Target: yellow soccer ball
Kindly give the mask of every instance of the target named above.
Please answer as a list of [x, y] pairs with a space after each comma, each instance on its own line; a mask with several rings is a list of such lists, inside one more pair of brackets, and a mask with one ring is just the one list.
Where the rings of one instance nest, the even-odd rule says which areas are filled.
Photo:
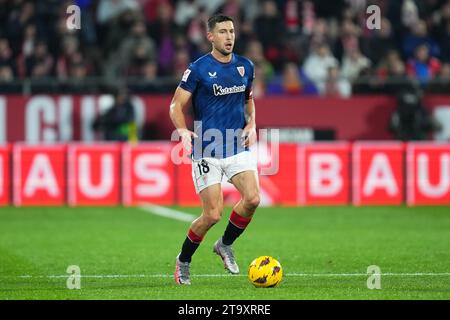
[[277, 260], [270, 256], [260, 256], [251, 262], [248, 269], [248, 277], [251, 283], [256, 287], [260, 287], [267, 288], [276, 286], [281, 282], [283, 274], [281, 264]]

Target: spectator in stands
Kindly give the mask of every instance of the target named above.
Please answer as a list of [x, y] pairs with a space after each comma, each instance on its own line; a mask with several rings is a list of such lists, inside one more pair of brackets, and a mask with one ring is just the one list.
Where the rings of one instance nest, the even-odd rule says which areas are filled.
[[107, 65], [112, 58], [111, 55], [114, 55], [119, 49], [122, 42], [130, 33], [131, 28], [137, 20], [142, 19], [140, 11], [134, 11], [130, 9], [123, 12], [118, 16], [110, 21], [106, 24], [98, 24], [99, 36], [100, 43], [102, 54], [105, 58], [106, 63]]
[[267, 95], [298, 95], [302, 94], [306, 95], [311, 94], [317, 94], [318, 92], [314, 85], [310, 82], [308, 82], [304, 77], [302, 80], [302, 75], [299, 69], [297, 64], [292, 62], [287, 62], [284, 67], [281, 76], [275, 76], [272, 81], [267, 84]]
[[[10, 13], [6, 28], [6, 33], [8, 38], [12, 40], [11, 46], [15, 52], [19, 51], [20, 42], [26, 25], [30, 24], [35, 22], [35, 9], [34, 2], [30, 1], [15, 1], [12, 5], [12, 9]], [[2, 8], [0, 11], [4, 10]]]
[[[0, 0], [0, 65], [9, 65], [3, 72], [8, 73], [12, 70], [14, 78], [57, 76], [60, 80], [70, 77], [72, 65], [79, 65], [79, 60], [83, 60], [84, 71], [79, 67], [80, 74], [98, 76], [103, 73], [113, 78], [126, 75], [153, 79], [155, 70], [170, 81], [152, 88], [172, 88], [179, 80], [177, 76], [182, 67], [186, 50], [194, 60], [211, 49], [204, 36], [205, 30], [204, 19], [219, 10], [236, 17], [236, 36], [240, 38], [235, 47], [236, 53], [246, 55], [248, 49], [246, 44], [258, 40], [263, 49], [254, 66], [268, 78], [261, 78], [260, 88], [265, 88], [271, 73], [281, 75], [287, 61], [303, 65], [306, 74], [300, 73], [300, 77], [306, 84], [309, 75], [323, 89], [330, 65], [315, 61], [316, 68], [310, 68], [312, 57], [325, 42], [333, 51], [338, 62], [342, 62], [341, 74], [351, 80], [373, 74], [374, 69], [367, 67], [367, 60], [357, 56], [359, 51], [369, 59], [379, 78], [372, 79], [369, 87], [380, 92], [393, 90], [395, 79], [405, 78], [403, 70], [406, 62], [408, 74], [424, 81], [436, 74], [433, 57], [445, 63], [450, 62], [450, 2], [446, 0], [428, 0], [376, 1], [383, 15], [380, 30], [369, 30], [363, 27], [366, 15], [367, 0], [335, 0], [327, 3], [316, 0], [249, 0], [244, 2], [236, 0], [81, 0], [76, 2], [82, 9], [82, 30], [69, 30], [66, 26], [67, 6], [74, 1], [39, 0], [18, 0], [10, 1]], [[141, 44], [130, 45], [133, 31], [137, 21], [143, 21], [147, 28], [143, 33], [153, 43], [152, 58], [145, 58]], [[426, 64], [414, 55], [414, 48], [427, 43], [430, 57]], [[46, 46], [44, 58], [37, 58], [38, 42]], [[386, 59], [390, 50], [400, 50], [400, 59]], [[127, 58], [121, 58], [122, 48]]]
[[330, 97], [337, 97], [346, 98], [351, 96], [351, 86], [350, 82], [346, 79], [340, 76], [338, 66], [330, 66], [328, 69], [328, 75], [324, 87], [321, 91], [323, 96]]
[[88, 75], [88, 70], [86, 66], [83, 62], [77, 62], [70, 65], [69, 76], [70, 79], [75, 81], [80, 82], [86, 79], [87, 73]]
[[340, 15], [348, 4], [345, 2], [349, 2], [350, 1], [343, 0], [325, 1], [315, 0], [314, 2], [316, 15], [323, 18], [330, 19], [332, 18]]
[[228, 16], [233, 17], [234, 21], [234, 26], [236, 30], [240, 30], [240, 26], [243, 21], [245, 17], [244, 9], [243, 8], [240, 0], [224, 0], [224, 3], [221, 5], [219, 7], [216, 11], [216, 13], [221, 13]]
[[180, 79], [181, 79], [184, 73], [188, 67], [191, 61], [190, 62], [190, 57], [189, 53], [186, 49], [177, 50], [175, 54], [173, 65], [173, 74], [175, 78]]
[[52, 75], [54, 65], [54, 61], [51, 55], [49, 54], [46, 42], [42, 40], [39, 40], [36, 45], [34, 53], [29, 57], [25, 60], [26, 70], [26, 75], [37, 78], [48, 77]]
[[417, 47], [414, 52], [414, 58], [409, 60], [407, 66], [407, 71], [408, 75], [412, 76], [418, 79], [422, 84], [433, 78], [439, 73], [441, 66], [440, 61], [429, 54], [429, 46], [426, 44], [422, 44]]
[[266, 80], [264, 81], [270, 81], [274, 74], [274, 69], [270, 62], [265, 58], [263, 48], [261, 42], [256, 39], [247, 42], [247, 46], [244, 55], [260, 67], [262, 72], [261, 76]]
[[266, 95], [266, 85], [267, 81], [264, 75], [264, 71], [263, 66], [256, 62], [254, 65], [255, 77], [253, 81], [253, 88], [252, 93], [253, 91], [253, 97], [256, 99], [260, 98]]
[[[137, 0], [141, 7], [141, 11], [143, 12], [145, 20], [148, 24], [153, 23], [157, 18], [157, 13], [158, 9], [163, 3], [171, 5], [171, 3], [175, 1], [167, 0]], [[192, 0], [192, 3], [196, 1]], [[178, 3], [181, 1], [176, 1]]]
[[192, 19], [194, 19], [200, 10], [200, 6], [198, 2], [199, 1], [191, 0], [179, 0], [176, 4], [175, 12], [174, 16], [174, 20], [178, 27], [185, 28]]
[[100, 0], [97, 11], [97, 21], [101, 24], [105, 24], [118, 17], [123, 13], [129, 10], [139, 10], [138, 3], [134, 0]]
[[281, 57], [282, 53], [282, 48], [283, 36], [285, 33], [285, 29], [282, 18], [279, 14], [275, 1], [271, 0], [265, 0], [262, 5], [262, 13], [255, 18], [254, 24], [253, 28], [257, 36], [258, 40], [262, 43], [266, 57], [277, 70], [280, 70], [282, 66], [282, 61]]
[[329, 67], [338, 67], [338, 62], [336, 58], [332, 55], [329, 48], [327, 44], [323, 43], [324, 44], [319, 45], [315, 51], [307, 57], [303, 66], [303, 70], [305, 74], [315, 85], [319, 90], [322, 94], [324, 89], [326, 81], [328, 77]]
[[[96, 25], [95, 14], [95, 8], [98, 2], [94, 0], [79, 0], [75, 2], [80, 7], [81, 13], [82, 18], [81, 23], [80, 37], [82, 42], [86, 47], [87, 50], [91, 51], [97, 51], [98, 37]], [[68, 15], [64, 11], [64, 16]], [[67, 6], [64, 7], [67, 8]]]
[[[108, 72], [111, 76], [118, 75], [125, 75], [131, 73], [137, 75], [138, 71], [135, 70], [141, 66], [147, 61], [154, 61], [156, 58], [156, 47], [154, 42], [147, 34], [146, 26], [143, 20], [136, 20], [133, 24], [129, 33], [122, 41], [116, 54], [111, 55], [109, 63]], [[133, 68], [134, 70], [130, 72]]]
[[361, 29], [350, 19], [345, 19], [341, 24], [338, 38], [334, 46], [333, 51], [335, 57], [341, 62], [345, 54], [349, 51], [359, 49], [359, 38], [361, 34]]
[[364, 54], [373, 62], [373, 65], [378, 65], [381, 60], [389, 51], [398, 49], [392, 31], [391, 23], [386, 17], [382, 17], [380, 24], [380, 29], [375, 29], [372, 37], [367, 37], [362, 40], [362, 46]]
[[430, 81], [429, 85], [427, 88], [427, 92], [432, 93], [442, 93], [449, 94], [450, 92], [450, 63], [443, 63], [440, 71], [436, 78]]
[[326, 20], [322, 18], [316, 19], [313, 25], [311, 34], [309, 35], [307, 39], [302, 46], [302, 50], [306, 55], [310, 52], [315, 51], [317, 47], [324, 43], [331, 47], [333, 44], [333, 40], [330, 34], [328, 24]]
[[402, 45], [404, 57], [406, 59], [413, 57], [416, 49], [419, 45], [426, 44], [429, 49], [429, 55], [435, 57], [439, 57], [440, 53], [440, 49], [438, 43], [434, 39], [429, 36], [427, 26], [424, 20], [420, 20], [412, 26], [410, 34], [406, 35], [403, 39]]
[[157, 63], [153, 61], [148, 61], [143, 65], [142, 70], [142, 79], [144, 82], [149, 81], [155, 81], [157, 78], [158, 71], [157, 67]]
[[[257, 40], [256, 34], [255, 33], [253, 29], [253, 24], [249, 21], [244, 20], [240, 25], [240, 29], [238, 30], [237, 31], [236, 36], [237, 42], [235, 42], [234, 51], [235, 52], [240, 55], [244, 55], [248, 45], [248, 43], [252, 42], [253, 40]], [[262, 52], [264, 56], [264, 49]]]
[[72, 64], [75, 55], [80, 55], [79, 48], [79, 43], [78, 39], [74, 36], [68, 36], [63, 39], [62, 48], [62, 53], [58, 57], [56, 63], [56, 73], [59, 79], [65, 79], [68, 77], [70, 65]]
[[417, 82], [415, 78], [412, 78], [407, 75], [405, 63], [401, 60], [399, 60], [391, 65], [388, 71], [388, 75], [383, 81], [381, 86], [382, 92], [387, 94], [396, 95], [400, 92], [416, 89], [419, 90], [417, 87]]
[[297, 35], [303, 33], [308, 36], [311, 34], [314, 27], [316, 17], [314, 9], [314, 5], [312, 1], [306, 1], [289, 0], [283, 1], [284, 5], [282, 9], [284, 21], [284, 24], [289, 35]]
[[341, 76], [348, 80], [352, 82], [356, 79], [362, 69], [369, 68], [371, 65], [371, 61], [360, 52], [359, 48], [349, 49], [344, 55], [342, 63], [341, 72]]
[[173, 9], [169, 4], [163, 3], [158, 7], [157, 18], [153, 23], [149, 25], [150, 36], [155, 40], [156, 47], [158, 48], [157, 53], [158, 68], [161, 76], [166, 76], [170, 75], [173, 69], [173, 61], [175, 53], [175, 44], [174, 39], [177, 29], [177, 28], [173, 20]]
[[383, 81], [388, 77], [390, 76], [392, 71], [395, 67], [395, 66], [399, 64], [403, 64], [400, 54], [397, 50], [389, 50], [386, 55], [382, 58], [379, 64], [376, 69], [376, 74], [378, 78], [382, 81]]
[[438, 39], [441, 50], [441, 59], [445, 60], [450, 62], [450, 50], [449, 46], [450, 36], [450, 1], [445, 1], [441, 8], [432, 13], [431, 17], [433, 18], [434, 26], [434, 36]]
[[170, 90], [166, 88], [174, 89], [170, 82], [158, 78], [158, 66], [156, 62], [148, 60], [136, 71], [139, 76], [129, 75], [128, 82], [127, 81], [128, 88], [137, 94], [141, 93], [146, 94], [150, 92], [167, 92]]
[[129, 60], [124, 67], [125, 67], [123, 74], [127, 77], [133, 77], [137, 78], [143, 76], [144, 66], [148, 63], [153, 60], [148, 58], [145, 47], [141, 45], [138, 45], [131, 54]]
[[[450, 17], [449, 19], [442, 29], [442, 34], [440, 37], [441, 57], [442, 62], [450, 63]], [[448, 6], [450, 12], [450, 1]]]
[[63, 84], [64, 91], [69, 91], [72, 93], [79, 93], [88, 92], [92, 89], [90, 83], [86, 81], [88, 74], [88, 68], [86, 64], [82, 61], [71, 62], [68, 71], [67, 79], [62, 82]]
[[183, 38], [189, 41], [193, 44], [197, 46], [202, 43], [205, 39], [206, 27], [205, 23], [208, 19], [208, 14], [205, 7], [199, 7], [196, 16], [192, 18], [186, 26], [186, 31], [187, 37], [183, 34]]
[[357, 77], [352, 84], [352, 95], [361, 94], [369, 94], [380, 93], [381, 89], [380, 81], [373, 73], [371, 68], [365, 68], [360, 71]]
[[9, 43], [8, 39], [4, 38], [0, 38], [0, 66], [8, 66], [14, 74], [16, 68], [16, 64], [14, 60], [13, 53], [9, 45]]
[[20, 53], [21, 57], [19, 58], [24, 60], [28, 57], [34, 52], [36, 43], [37, 41], [37, 32], [36, 25], [34, 24], [27, 24], [29, 25], [25, 26], [23, 40], [21, 44]]
[[414, 0], [403, 0], [402, 4], [401, 5], [401, 9], [400, 15], [403, 26], [407, 28], [411, 28], [416, 25], [419, 21], [419, 10], [417, 5]]
[[14, 80], [14, 75], [11, 67], [7, 65], [0, 65], [0, 83], [6, 83], [10, 82]]

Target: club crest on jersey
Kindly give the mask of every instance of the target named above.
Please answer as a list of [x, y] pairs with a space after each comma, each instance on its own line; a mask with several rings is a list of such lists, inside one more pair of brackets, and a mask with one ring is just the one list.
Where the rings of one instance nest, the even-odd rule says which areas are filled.
[[245, 68], [243, 66], [239, 66], [238, 68], [237, 66], [237, 69], [239, 73], [241, 76], [242, 77], [244, 76], [245, 72]]

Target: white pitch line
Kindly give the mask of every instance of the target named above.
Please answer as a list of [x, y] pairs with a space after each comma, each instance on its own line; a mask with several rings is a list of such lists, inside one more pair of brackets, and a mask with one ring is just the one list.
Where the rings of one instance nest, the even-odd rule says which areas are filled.
[[198, 217], [195, 217], [197, 216], [180, 211], [164, 207], [151, 204], [146, 204], [138, 207], [140, 209], [147, 212], [160, 216], [177, 220], [187, 222], [191, 222]]
[[[73, 277], [88, 278], [170, 278], [174, 275], [170, 274], [131, 274], [127, 275], [123, 274], [116, 274], [114, 275], [83, 275], [75, 276]], [[363, 277], [377, 275], [379, 274], [353, 273], [319, 273], [315, 274], [311, 273], [288, 273], [283, 276], [294, 277]], [[398, 277], [407, 276], [450, 276], [450, 272], [438, 273], [433, 273], [428, 272], [424, 273], [381, 273], [380, 276], [400, 276]], [[67, 278], [74, 275], [30, 275], [8, 276], [0, 276], [0, 278]], [[196, 275], [190, 275], [193, 277], [243, 277], [247, 275], [242, 274], [238, 275], [222, 274], [198, 274]]]
[[447, 273], [383, 273], [379, 274], [371, 273], [335, 273], [331, 274], [327, 273], [319, 274], [296, 273], [285, 274], [287, 275], [285, 276], [303, 276], [308, 277], [306, 276], [317, 277], [341, 277], [364, 276], [371, 276], [375, 275], [386, 276], [450, 276], [450, 272], [445, 272]]

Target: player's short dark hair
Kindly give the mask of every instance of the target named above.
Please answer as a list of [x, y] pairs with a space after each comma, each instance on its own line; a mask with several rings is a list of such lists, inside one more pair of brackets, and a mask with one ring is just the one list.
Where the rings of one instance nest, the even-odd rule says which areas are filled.
[[234, 21], [232, 17], [222, 14], [215, 14], [208, 19], [207, 24], [207, 30], [209, 31], [213, 30], [216, 24], [219, 23], [227, 21], [235, 22]]

